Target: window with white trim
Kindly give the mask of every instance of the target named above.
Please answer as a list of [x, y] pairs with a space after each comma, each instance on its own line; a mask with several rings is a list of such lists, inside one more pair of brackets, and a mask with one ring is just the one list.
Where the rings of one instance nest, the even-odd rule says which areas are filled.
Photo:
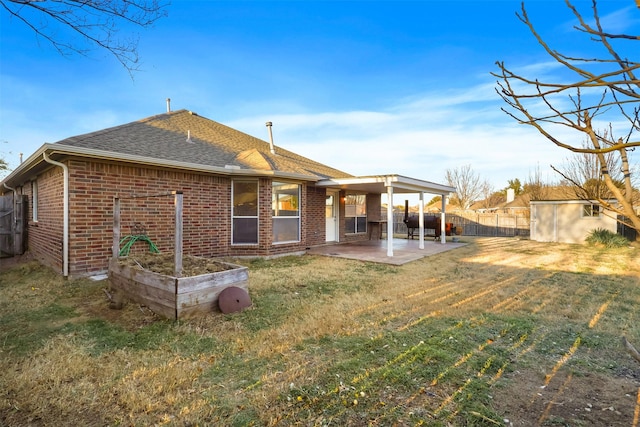
[[32, 204], [32, 221], [37, 223], [38, 219], [38, 189], [37, 180], [35, 180], [31, 182]]
[[258, 244], [258, 181], [254, 180], [234, 180], [232, 184], [232, 244]]
[[273, 243], [296, 242], [300, 241], [300, 184], [278, 182], [274, 181], [272, 184], [272, 209], [273, 231]]
[[596, 204], [586, 204], [584, 205], [583, 206], [582, 213], [582, 217], [599, 217], [601, 213], [601, 209], [600, 205]]
[[366, 195], [362, 194], [346, 194], [345, 201], [345, 232], [350, 234], [357, 233], [365, 233], [367, 225], [366, 200]]

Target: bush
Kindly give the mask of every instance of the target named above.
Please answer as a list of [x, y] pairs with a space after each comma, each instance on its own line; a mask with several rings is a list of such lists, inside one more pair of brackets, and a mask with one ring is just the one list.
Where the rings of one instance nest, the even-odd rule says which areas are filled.
[[602, 228], [598, 228], [591, 231], [585, 241], [590, 244], [600, 244], [606, 247], [620, 247], [625, 246], [629, 244], [628, 240], [623, 236], [617, 234]]

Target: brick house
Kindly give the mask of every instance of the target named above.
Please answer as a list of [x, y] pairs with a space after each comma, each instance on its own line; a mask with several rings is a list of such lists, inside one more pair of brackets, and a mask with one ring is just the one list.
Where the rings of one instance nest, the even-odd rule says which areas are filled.
[[[371, 225], [381, 221], [381, 194], [409, 193], [427, 193], [445, 196], [454, 191], [452, 187], [397, 175], [356, 177], [281, 148], [186, 110], [180, 110], [154, 116], [130, 123], [43, 145], [0, 183], [0, 193], [15, 200], [26, 200], [25, 229], [18, 235], [25, 236], [24, 248], [31, 255], [67, 276], [91, 275], [106, 272], [112, 251], [114, 198], [120, 199], [122, 235], [143, 233], [163, 252], [174, 251], [174, 191], [183, 193], [183, 253], [206, 257], [273, 256], [303, 252], [308, 248], [319, 245], [368, 239]], [[392, 256], [393, 249], [390, 241], [388, 253]]]

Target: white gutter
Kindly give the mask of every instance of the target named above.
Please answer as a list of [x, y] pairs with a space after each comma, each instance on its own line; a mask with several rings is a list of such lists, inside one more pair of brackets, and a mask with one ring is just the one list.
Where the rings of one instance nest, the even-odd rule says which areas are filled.
[[17, 190], [14, 188], [9, 186], [5, 183], [3, 183], [4, 187], [12, 191], [13, 193], [13, 209], [14, 221], [12, 225], [11, 226], [12, 237], [13, 241], [13, 254], [15, 255], [17, 251], [16, 252], [16, 248], [18, 244], [16, 241], [15, 237], [15, 233], [18, 219], [17, 219], [16, 215], [17, 199]]
[[298, 179], [306, 181], [319, 181], [321, 177], [311, 174], [306, 174], [268, 170], [247, 169], [242, 167], [236, 168], [224, 167], [163, 159], [131, 154], [126, 154], [87, 148], [62, 145], [58, 143], [54, 144], [44, 144], [43, 149], [53, 154], [73, 155], [78, 156], [106, 160], [124, 161], [138, 165], [144, 165], [166, 167], [183, 169], [191, 171], [213, 173], [232, 176], [238, 175], [245, 176], [255, 176], [274, 177], [294, 179]]
[[[4, 187], [7, 189], [12, 191], [14, 195], [14, 206], [15, 204], [15, 198], [17, 195], [17, 190], [14, 188], [9, 186], [5, 183], [3, 183]], [[14, 208], [15, 210], [15, 205]]]
[[64, 164], [50, 159], [45, 151], [43, 153], [43, 157], [46, 162], [61, 167], [63, 170], [64, 181], [63, 186], [63, 276], [68, 278], [69, 272], [69, 172], [68, 167]]
[[55, 154], [71, 156], [86, 157], [94, 159], [120, 161], [142, 165], [176, 168], [195, 172], [214, 173], [229, 176], [253, 176], [277, 178], [316, 182], [322, 178], [316, 175], [266, 170], [260, 170], [230, 167], [223, 167], [160, 159], [137, 155], [123, 154], [100, 150], [46, 143], [16, 168], [0, 182], [11, 182], [24, 173], [38, 164], [43, 153], [48, 152], [50, 156]]

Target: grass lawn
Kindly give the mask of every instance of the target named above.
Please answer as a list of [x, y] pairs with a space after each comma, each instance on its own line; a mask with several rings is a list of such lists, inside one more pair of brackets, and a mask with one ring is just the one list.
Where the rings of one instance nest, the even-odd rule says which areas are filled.
[[108, 425], [320, 426], [640, 426], [640, 364], [624, 351], [622, 336], [640, 348], [640, 247], [612, 249], [502, 238], [470, 239], [467, 246], [397, 267], [309, 255], [268, 260], [237, 261], [249, 267], [252, 308], [232, 315], [215, 314], [177, 322], [160, 319], [147, 309], [129, 302], [122, 310], [111, 310], [105, 292], [109, 281], [95, 282], [87, 279], [67, 281], [32, 261], [0, 272], [0, 425], [17, 426]]

